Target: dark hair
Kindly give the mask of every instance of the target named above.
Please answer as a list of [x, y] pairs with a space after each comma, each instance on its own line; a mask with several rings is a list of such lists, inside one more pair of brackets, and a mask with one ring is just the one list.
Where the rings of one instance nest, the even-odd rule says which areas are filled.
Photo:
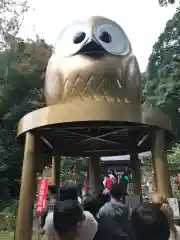
[[67, 234], [73, 230], [76, 230], [77, 223], [81, 221], [83, 221], [83, 211], [77, 201], [73, 200], [67, 200], [65, 201], [57, 201], [54, 210], [53, 219], [54, 227], [55, 231], [60, 235], [62, 235]]
[[135, 239], [142, 240], [146, 239], [149, 240], [168, 240], [170, 235], [170, 228], [168, 222], [168, 221], [165, 215], [161, 210], [161, 204], [147, 203], [141, 203], [137, 208], [133, 210], [131, 220], [132, 218], [132, 224], [133, 232]]
[[87, 211], [88, 211], [95, 217], [102, 206], [109, 200], [108, 196], [106, 196], [101, 193], [96, 196], [87, 196], [83, 203], [84, 210]]
[[101, 207], [102, 206], [107, 202], [111, 199], [110, 198], [108, 194], [106, 193], [99, 193], [97, 196], [97, 197], [101, 203]]
[[123, 193], [122, 184], [116, 183], [114, 184], [112, 184], [111, 187], [110, 192], [110, 196], [117, 200], [119, 200], [123, 197]]
[[78, 200], [78, 188], [76, 184], [72, 181], [66, 181], [63, 185], [59, 187], [58, 195], [58, 199], [62, 201], [70, 199], [73, 200]]
[[49, 193], [52, 195], [56, 195], [57, 191], [57, 189], [55, 185], [50, 185], [48, 188]]
[[97, 209], [97, 201], [96, 197], [91, 196], [87, 196], [84, 201], [83, 203], [83, 207], [85, 211], [89, 211], [93, 216], [95, 216], [98, 210]]

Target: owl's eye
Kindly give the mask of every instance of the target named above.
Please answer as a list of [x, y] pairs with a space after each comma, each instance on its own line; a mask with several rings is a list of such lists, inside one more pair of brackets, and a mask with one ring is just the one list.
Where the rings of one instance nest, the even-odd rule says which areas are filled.
[[111, 36], [108, 32], [104, 31], [100, 33], [99, 39], [104, 42], [106, 43], [110, 43], [112, 40]]
[[112, 54], [117, 55], [126, 55], [131, 49], [130, 43], [126, 35], [123, 30], [119, 25], [112, 21], [108, 19], [104, 19], [100, 20], [95, 24], [93, 32], [96, 39], [106, 51]]
[[79, 44], [80, 43], [85, 39], [86, 35], [84, 32], [77, 32], [74, 37], [73, 40], [74, 44]]
[[54, 51], [54, 52], [59, 54], [59, 56], [70, 56], [76, 53], [80, 50], [84, 43], [88, 38], [91, 34], [91, 28], [86, 24], [84, 24], [77, 22], [67, 27], [62, 31], [58, 40], [55, 46]]

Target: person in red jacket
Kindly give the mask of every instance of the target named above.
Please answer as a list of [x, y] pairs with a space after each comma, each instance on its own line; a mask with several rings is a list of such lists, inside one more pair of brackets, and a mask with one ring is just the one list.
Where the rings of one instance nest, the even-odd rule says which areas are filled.
[[111, 186], [113, 183], [113, 179], [109, 176], [105, 178], [104, 183], [105, 191], [107, 194], [110, 190]]

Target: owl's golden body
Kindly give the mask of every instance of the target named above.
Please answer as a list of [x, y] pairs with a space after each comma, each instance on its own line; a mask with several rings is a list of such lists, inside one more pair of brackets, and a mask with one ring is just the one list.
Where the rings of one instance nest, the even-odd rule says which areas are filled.
[[[102, 56], [98, 57], [83, 52], [74, 54], [69, 56], [62, 56], [61, 52], [55, 51], [49, 61], [46, 73], [45, 88], [46, 105], [62, 104], [71, 101], [84, 101], [88, 100], [101, 101], [110, 101], [132, 103], [140, 103], [141, 99], [141, 80], [139, 67], [135, 56], [133, 55], [130, 47], [128, 52], [122, 56], [120, 55], [115, 55], [105, 51]], [[100, 19], [104, 18], [96, 17], [98, 18], [92, 18], [85, 23], [90, 25], [93, 29], [93, 24]]]

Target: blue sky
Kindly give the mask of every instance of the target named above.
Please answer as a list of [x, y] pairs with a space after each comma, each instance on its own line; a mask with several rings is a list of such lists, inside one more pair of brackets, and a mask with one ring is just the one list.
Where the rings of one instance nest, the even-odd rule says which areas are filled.
[[25, 38], [34, 38], [36, 33], [50, 44], [54, 44], [63, 27], [70, 23], [71, 21], [80, 19], [94, 15], [101, 15], [110, 18], [118, 23], [124, 30], [130, 39], [134, 53], [137, 57], [141, 70], [144, 71], [148, 62], [148, 58], [152, 50], [152, 46], [156, 41], [161, 32], [163, 32], [167, 20], [173, 16], [175, 12], [176, 6], [172, 6], [165, 8], [160, 8], [157, 0], [112, 0], [108, 1], [102, 0], [91, 0], [87, 1], [83, 0], [66, 0], [62, 1], [56, 0], [47, 1], [39, 0], [29, 0], [30, 6], [35, 9], [30, 11], [26, 16], [20, 35]]

